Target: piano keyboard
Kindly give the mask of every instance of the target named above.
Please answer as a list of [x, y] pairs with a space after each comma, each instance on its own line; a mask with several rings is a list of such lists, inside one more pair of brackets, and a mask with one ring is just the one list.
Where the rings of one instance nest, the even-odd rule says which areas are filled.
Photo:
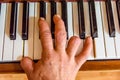
[[40, 17], [44, 17], [47, 21], [50, 26], [51, 26], [51, 32], [53, 40], [54, 38], [54, 24], [52, 20], [54, 14], [58, 14], [61, 16], [65, 23], [67, 33], [67, 37], [68, 39], [72, 36], [79, 36], [82, 40], [81, 47], [80, 45], [79, 51], [81, 50], [84, 44], [84, 38], [88, 36], [92, 36], [93, 40], [93, 50], [88, 60], [93, 60], [116, 59], [120, 59], [120, 49], [119, 45], [120, 41], [120, 1], [113, 1], [109, 0], [103, 1], [96, 1], [92, 0], [87, 2], [84, 2], [81, 0], [78, 2], [64, 2], [66, 1], [58, 2], [53, 2], [55, 1], [47, 2], [42, 1], [40, 2], [24, 2], [0, 3], [0, 62], [21, 61], [22, 57], [27, 56], [33, 59], [34, 60], [40, 59], [41, 57], [41, 50], [42, 52], [41, 45], [39, 34], [38, 21]]

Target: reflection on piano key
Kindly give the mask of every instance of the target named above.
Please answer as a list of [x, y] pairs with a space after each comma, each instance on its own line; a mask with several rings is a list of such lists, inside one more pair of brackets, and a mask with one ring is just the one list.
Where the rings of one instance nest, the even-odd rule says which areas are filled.
[[107, 17], [108, 23], [109, 33], [110, 37], [115, 37], [115, 27], [113, 17], [112, 7], [111, 4], [111, 0], [106, 0], [105, 4], [106, 2], [106, 7]]
[[13, 60], [16, 61], [17, 60], [18, 61], [22, 59], [23, 55], [23, 41], [21, 36], [22, 32], [22, 23], [23, 9], [23, 4], [22, 3], [18, 3], [18, 7], [17, 10], [18, 8], [17, 12], [18, 10], [17, 15], [17, 22], [16, 35], [16, 40], [14, 40], [14, 45], [13, 56]]
[[4, 49], [3, 53], [4, 51], [3, 56], [3, 61], [12, 61], [13, 55], [12, 57], [13, 53], [13, 42], [15, 41], [11, 40], [10, 40], [9, 36], [10, 24], [10, 17], [11, 13], [10, 15], [11, 11], [11, 3], [7, 3], [7, 8], [6, 15], [5, 28], [5, 34], [4, 39], [5, 37], [4, 42]]
[[16, 38], [16, 33], [17, 19], [17, 12], [18, 8], [17, 10], [18, 4], [17, 2], [12, 2], [11, 9], [11, 13], [10, 26], [10, 38], [11, 40], [15, 40]]
[[116, 50], [117, 58], [120, 58], [120, 45], [119, 47], [120, 39], [120, 31], [118, 18], [119, 13], [117, 16], [117, 10], [115, 1], [112, 1], [112, 5], [113, 15], [114, 13], [113, 18], [114, 20], [116, 33], [114, 34], [116, 34], [115, 37], [116, 35], [115, 40], [115, 46]]
[[73, 26], [72, 21], [73, 23], [72, 19], [73, 21], [72, 16], [72, 3], [70, 2], [67, 3], [67, 9], [68, 7], [67, 12], [67, 19], [68, 23], [67, 21], [68, 24], [67, 29], [68, 27], [68, 32], [67, 30], [68, 36], [68, 38], [69, 40], [72, 35], [73, 37]]
[[29, 39], [28, 40], [24, 40], [24, 56], [27, 56], [31, 58], [32, 60], [33, 58], [33, 47], [34, 49], [33, 44], [34, 30], [34, 3], [31, 3], [30, 1], [29, 6], [29, 16], [28, 20], [29, 18], [28, 22], [29, 20], [28, 25], [29, 25], [28, 32], [29, 32], [28, 35]]
[[101, 12], [100, 3], [99, 2], [95, 2], [95, 7], [96, 15], [97, 25], [98, 33], [98, 37], [93, 39], [94, 41], [94, 47], [95, 45], [94, 49], [95, 55], [95, 59], [105, 59], [105, 49], [104, 45], [105, 47], [104, 42], [103, 29], [102, 25]]
[[39, 3], [35, 3], [35, 11], [34, 16], [35, 20], [34, 27], [35, 25], [34, 30], [34, 60], [42, 58], [41, 57], [42, 47], [41, 46], [41, 42], [39, 38], [39, 30], [38, 23], [40, 11], [40, 7]]
[[106, 54], [107, 58], [105, 59], [110, 58], [116, 58], [115, 44], [114, 38], [109, 36], [109, 32], [107, 19], [107, 15], [106, 11], [105, 2], [101, 2], [101, 10], [102, 18], [103, 28], [104, 38], [105, 44]]
[[3, 50], [4, 42], [4, 35], [5, 27], [6, 23], [5, 25], [6, 15], [6, 5], [7, 7], [6, 3], [2, 3], [1, 6], [1, 11], [2, 11], [0, 15], [0, 61], [2, 61]]
[[119, 24], [119, 28], [120, 26], [120, 0], [117, 0], [116, 3], [118, 16]]
[[[83, 4], [84, 8], [84, 12], [85, 24], [86, 36], [86, 37], [91, 36], [90, 27], [90, 23], [89, 19], [90, 21], [89, 17], [90, 19], [89, 14], [89, 9], [88, 2], [84, 2]], [[92, 50], [90, 57], [89, 56], [88, 60], [94, 59], [94, 52], [93, 51], [95, 50]]]
[[90, 24], [91, 34], [93, 38], [99, 37], [98, 36], [97, 25], [96, 18], [95, 9], [95, 5], [94, 0], [92, 0], [88, 2], [89, 6], [89, 10], [90, 20]]
[[83, 0], [79, 0], [81, 1], [78, 1], [78, 15], [79, 27], [79, 34], [81, 39], [85, 39], [85, 29], [84, 16], [83, 4]]
[[54, 35], [55, 29], [55, 25], [53, 21], [53, 17], [57, 12], [57, 6], [55, 1], [51, 1], [50, 4], [51, 2], [51, 30], [52, 38], [55, 39]]
[[22, 25], [22, 39], [24, 40], [28, 40], [28, 28], [29, 16], [29, 2], [25, 1], [24, 3], [23, 1], [23, 18], [22, 22], [23, 20]]
[[67, 19], [68, 15], [67, 8], [68, 10], [67, 6], [67, 2], [66, 1], [62, 1], [61, 3], [62, 11], [62, 18], [64, 22], [66, 31], [67, 33], [67, 40], [68, 38], [68, 19], [67, 21], [68, 17]]

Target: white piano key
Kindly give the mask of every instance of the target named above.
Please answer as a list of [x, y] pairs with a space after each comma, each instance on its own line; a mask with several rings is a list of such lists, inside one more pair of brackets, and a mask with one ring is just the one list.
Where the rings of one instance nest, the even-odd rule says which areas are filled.
[[41, 57], [42, 50], [41, 43], [41, 42], [39, 38], [39, 25], [38, 27], [39, 14], [40, 8], [39, 10], [40, 6], [39, 3], [35, 3], [35, 22], [34, 35], [34, 60], [42, 58]]
[[29, 28], [28, 33], [28, 40], [24, 40], [24, 56], [31, 57], [29, 58], [33, 59], [33, 42], [34, 38], [33, 40], [34, 36], [34, 3], [33, 2], [31, 3], [30, 1], [29, 6], [29, 20], [28, 25], [29, 23], [29, 27], [28, 30]]
[[101, 2], [101, 6], [102, 20], [103, 24], [104, 36], [105, 42], [106, 56], [107, 56], [106, 60], [107, 58], [110, 59], [108, 58], [112, 59], [116, 58], [115, 45], [115, 43], [113, 42], [115, 42], [113, 37], [110, 37], [109, 34], [108, 27], [107, 16], [106, 11], [105, 2]]
[[51, 4], [50, 3], [46, 3], [46, 20], [49, 26], [51, 26]]
[[5, 33], [4, 46], [4, 50], [3, 53], [4, 51], [3, 56], [3, 61], [12, 61], [13, 55], [12, 57], [13, 53], [13, 40], [10, 40], [9, 36], [10, 24], [10, 19], [11, 7], [11, 3], [7, 3], [7, 10], [6, 14], [7, 12], [6, 17], [6, 21], [5, 25], [6, 23], [5, 28]]
[[1, 9], [0, 20], [0, 61], [2, 61], [2, 55], [3, 51], [4, 39], [4, 33], [5, 29], [4, 31], [5, 27], [5, 23], [6, 13], [6, 3], [2, 3], [1, 5]]
[[99, 2], [95, 2], [96, 18], [97, 22], [98, 33], [98, 37], [96, 38], [94, 38], [95, 51], [94, 49], [95, 53], [95, 59], [104, 59], [105, 57], [105, 49], [104, 45], [105, 47], [104, 42], [103, 30], [102, 27], [103, 29], [102, 24], [101, 14], [100, 3]]
[[[77, 2], [73, 2], [72, 5], [72, 12], [73, 16], [72, 14], [73, 18], [73, 34], [74, 36], [78, 36], [79, 38], [79, 29], [78, 16], [78, 11]], [[77, 53], [78, 55], [79, 51], [80, 53], [83, 47], [84, 41], [82, 40]]]
[[61, 12], [61, 3], [59, 2], [57, 2], [57, 14], [61, 16], [62, 15]]
[[73, 6], [72, 4], [73, 8], [72, 6], [73, 10], [72, 14], [73, 12], [73, 34], [74, 36], [78, 36], [79, 38], [79, 29], [78, 16], [78, 11], [77, 2], [73, 2]]
[[67, 12], [68, 24], [68, 37], [69, 39], [72, 35], [73, 37], [73, 30], [72, 17], [72, 2], [67, 2], [67, 9], [68, 7]]
[[112, 1], [112, 5], [113, 15], [114, 13], [113, 18], [114, 20], [116, 33], [114, 34], [116, 34], [115, 37], [116, 35], [115, 40], [115, 44], [116, 48], [117, 58], [120, 58], [120, 44], [119, 46], [120, 42], [120, 30], [119, 26], [118, 17], [116, 5], [116, 2], [114, 1]]
[[22, 3], [18, 3], [18, 7], [17, 18], [17, 26], [16, 30], [17, 28], [16, 33], [16, 40], [14, 40], [14, 49], [13, 54], [14, 52], [13, 56], [13, 60], [21, 60], [23, 56], [23, 41], [21, 36], [22, 30], [22, 22], [23, 8], [23, 4]]
[[[89, 11], [88, 2], [84, 2], [83, 4], [84, 8], [84, 13], [85, 23], [85, 27], [86, 37], [91, 36], [90, 27], [90, 23], [89, 19], [90, 21], [89, 16]], [[90, 60], [94, 59], [94, 52], [93, 51], [95, 50], [92, 50], [90, 57], [87, 59]]]

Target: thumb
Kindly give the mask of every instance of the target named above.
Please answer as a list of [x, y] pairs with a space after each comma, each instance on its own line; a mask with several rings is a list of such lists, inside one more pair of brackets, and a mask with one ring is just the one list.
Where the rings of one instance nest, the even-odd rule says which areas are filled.
[[33, 60], [27, 57], [26, 57], [22, 59], [20, 64], [23, 69], [24, 70], [26, 74], [30, 74], [33, 70], [34, 66], [33, 68], [34, 65], [34, 62], [32, 61]]

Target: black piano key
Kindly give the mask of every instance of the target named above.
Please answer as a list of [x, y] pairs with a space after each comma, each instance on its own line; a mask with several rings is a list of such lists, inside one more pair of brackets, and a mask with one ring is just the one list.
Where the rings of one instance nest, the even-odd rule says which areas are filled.
[[[38, 16], [45, 18], [46, 20], [46, 2], [42, 1], [40, 1], [40, 15]], [[39, 34], [39, 38], [40, 40], [40, 36]]]
[[87, 3], [89, 3], [89, 10], [90, 22], [90, 26], [92, 38], [97, 38], [98, 36], [97, 23], [96, 19], [95, 6], [94, 0], [91, 0]]
[[115, 27], [113, 18], [113, 14], [112, 9], [111, 0], [106, 0], [105, 5], [106, 3], [106, 9], [107, 15], [108, 25], [109, 33], [110, 37], [115, 37]]
[[40, 17], [46, 18], [46, 3], [44, 1], [40, 1]]
[[68, 14], [67, 9], [67, 2], [65, 1], [61, 1], [62, 14], [62, 18], [64, 22], [66, 31], [67, 33], [67, 40], [68, 38], [68, 19], [67, 16], [68, 18], [67, 12]]
[[119, 24], [119, 28], [120, 26], [120, 0], [117, 0], [116, 2], [117, 8], [118, 18]]
[[55, 38], [54, 35], [55, 29], [55, 25], [53, 21], [53, 17], [57, 12], [56, 6], [56, 2], [55, 1], [51, 1], [51, 28], [52, 38], [54, 39]]
[[28, 40], [28, 30], [29, 26], [28, 28], [29, 24], [28, 26], [29, 20], [29, 2], [25, 1], [24, 3], [23, 1], [23, 18], [22, 22], [23, 20], [22, 25], [22, 39], [24, 40]]
[[16, 38], [16, 33], [17, 21], [17, 11], [18, 3], [14, 2], [13, 2], [11, 6], [11, 13], [10, 26], [10, 38], [11, 40], [15, 40]]
[[0, 4], [0, 15], [1, 13], [1, 2]]
[[81, 39], [85, 39], [85, 28], [84, 17], [84, 13], [83, 4], [83, 0], [79, 0], [81, 1], [78, 1], [78, 15], [79, 27], [79, 31], [80, 37]]

